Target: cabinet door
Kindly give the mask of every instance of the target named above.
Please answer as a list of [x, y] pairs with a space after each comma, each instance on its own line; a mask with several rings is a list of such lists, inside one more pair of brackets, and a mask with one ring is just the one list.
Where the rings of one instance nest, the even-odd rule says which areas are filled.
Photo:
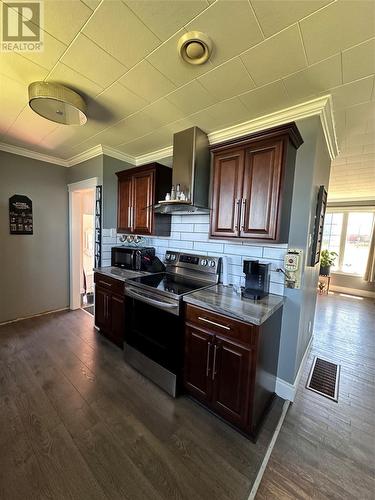
[[187, 391], [202, 402], [209, 403], [211, 396], [212, 359], [213, 347], [213, 342], [214, 336], [187, 325], [185, 329], [185, 353], [184, 376], [184, 384]]
[[152, 234], [153, 228], [153, 211], [152, 206], [154, 202], [153, 196], [154, 188], [154, 171], [149, 171], [147, 172], [143, 172], [133, 175], [133, 200], [132, 204], [133, 226], [133, 232], [137, 234], [147, 235]]
[[129, 177], [119, 180], [118, 195], [118, 230], [125, 232], [132, 232], [132, 212], [131, 214], [132, 206], [132, 179], [130, 175]]
[[113, 295], [111, 297], [110, 306], [111, 328], [111, 333], [112, 339], [115, 343], [121, 347], [123, 347], [124, 338], [125, 320], [125, 299], [123, 296]]
[[259, 141], [246, 150], [244, 177], [243, 197], [241, 211], [241, 222], [240, 237], [273, 240], [277, 240], [278, 219], [279, 215], [281, 175], [282, 171], [282, 165], [283, 141]]
[[214, 155], [213, 166], [212, 197], [211, 226], [211, 236], [236, 237], [239, 235], [239, 212], [242, 189], [244, 161], [244, 149], [218, 153]]
[[110, 310], [109, 312], [110, 295], [107, 291], [100, 288], [101, 287], [95, 286], [95, 325], [104, 330], [108, 330], [110, 326], [109, 324]]
[[236, 425], [245, 428], [248, 417], [249, 405], [250, 367], [250, 350], [224, 339], [217, 337], [213, 352], [213, 385], [212, 408], [226, 419]]

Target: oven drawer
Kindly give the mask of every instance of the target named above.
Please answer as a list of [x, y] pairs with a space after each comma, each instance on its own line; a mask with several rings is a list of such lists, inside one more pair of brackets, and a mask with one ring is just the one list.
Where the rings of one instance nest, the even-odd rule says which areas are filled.
[[97, 286], [107, 290], [111, 292], [119, 294], [124, 295], [124, 291], [125, 285], [123, 281], [112, 278], [100, 273], [96, 272], [94, 276], [94, 281]]
[[256, 326], [246, 323], [241, 322], [236, 320], [211, 311], [186, 304], [186, 322], [190, 323], [198, 327], [217, 334], [237, 340], [248, 345], [254, 345], [256, 341]]

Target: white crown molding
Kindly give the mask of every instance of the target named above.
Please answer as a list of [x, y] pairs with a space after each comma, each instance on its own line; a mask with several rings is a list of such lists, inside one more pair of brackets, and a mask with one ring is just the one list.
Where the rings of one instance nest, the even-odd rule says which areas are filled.
[[21, 147], [0, 142], [0, 150], [6, 152], [18, 155], [53, 164], [68, 167], [69, 165], [69, 161], [61, 158], [37, 152]]
[[[273, 127], [315, 116], [319, 116], [331, 159], [335, 159], [339, 152], [337, 142], [333, 112], [332, 99], [330, 95], [325, 95], [318, 98], [280, 110], [258, 118], [208, 134], [209, 141], [212, 145]], [[136, 166], [148, 163], [172, 156], [174, 147], [170, 146], [138, 156], [132, 156], [110, 147], [100, 144], [68, 159], [64, 159], [35, 152], [16, 146], [0, 143], [1, 150], [55, 164], [70, 167], [101, 155], [106, 155], [126, 162]]]

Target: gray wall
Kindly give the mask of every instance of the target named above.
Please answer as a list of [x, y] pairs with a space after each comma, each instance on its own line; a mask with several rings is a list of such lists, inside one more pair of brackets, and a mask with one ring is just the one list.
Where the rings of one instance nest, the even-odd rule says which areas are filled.
[[98, 178], [98, 183], [102, 185], [103, 179], [103, 157], [104, 156], [100, 155], [68, 168], [67, 167], [66, 174], [66, 180], [67, 184], [68, 184], [96, 177]]
[[[68, 306], [68, 195], [66, 185], [67, 168], [0, 151], [0, 254], [1, 270], [0, 293], [0, 322], [27, 316], [50, 310], [62, 308]], [[9, 235], [8, 207], [9, 197], [15, 194], [21, 194], [29, 196], [33, 203], [34, 235]]]
[[302, 285], [300, 289], [285, 289], [286, 302], [284, 306], [278, 373], [279, 378], [293, 384], [304, 353], [312, 334], [316, 301], [316, 288], [318, 280], [318, 266], [312, 267], [308, 266], [310, 255], [310, 235], [312, 235], [318, 188], [321, 184], [328, 186], [330, 166], [330, 161], [319, 119], [315, 117], [297, 122], [297, 124], [305, 143], [297, 150], [296, 167], [292, 203], [291, 220], [288, 247], [304, 250], [304, 264], [302, 280]]

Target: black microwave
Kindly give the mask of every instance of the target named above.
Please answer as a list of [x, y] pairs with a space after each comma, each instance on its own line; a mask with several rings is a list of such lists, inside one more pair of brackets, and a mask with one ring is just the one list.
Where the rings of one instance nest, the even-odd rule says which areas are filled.
[[145, 270], [147, 265], [149, 265], [155, 255], [155, 249], [152, 247], [132, 247], [120, 246], [118, 247], [112, 247], [111, 254], [111, 265], [120, 268], [138, 271]]

